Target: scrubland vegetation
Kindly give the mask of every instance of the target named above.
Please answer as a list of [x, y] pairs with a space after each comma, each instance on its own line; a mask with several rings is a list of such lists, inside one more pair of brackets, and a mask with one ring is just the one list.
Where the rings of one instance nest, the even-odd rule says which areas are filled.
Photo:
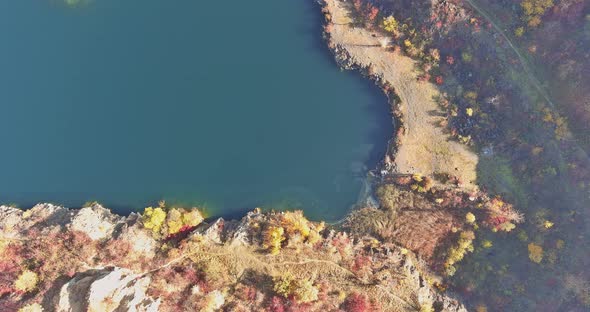
[[[238, 222], [218, 220], [212, 224], [203, 223], [199, 210], [167, 207], [162, 202], [158, 208], [149, 207], [139, 216], [114, 219], [117, 230], [101, 239], [92, 239], [85, 232], [74, 230], [73, 220], [52, 225], [52, 215], [38, 216], [26, 216], [17, 210], [9, 210], [13, 232], [8, 231], [7, 222], [2, 224], [2, 252], [0, 256], [0, 310], [5, 311], [37, 311], [54, 309], [57, 301], [63, 308], [64, 300], [75, 300], [59, 295], [64, 284], [98, 268], [118, 267], [131, 270], [140, 278], [149, 278], [145, 295], [158, 301], [160, 311], [352, 311], [433, 311], [442, 307], [459, 306], [456, 301], [436, 294], [435, 289], [440, 281], [408, 250], [374, 237], [328, 228], [324, 224], [307, 220], [301, 211], [263, 213], [257, 209]], [[103, 299], [102, 306], [117, 307], [120, 303], [115, 295]], [[93, 206], [84, 216], [105, 215], [101, 206]], [[6, 235], [22, 234], [27, 239], [7, 239]]]
[[[464, 258], [452, 281], [455, 290], [460, 291], [473, 308], [497, 311], [540, 309], [559, 311], [566, 309], [577, 311], [589, 307], [584, 295], [587, 283], [572, 280], [573, 275], [588, 280], [584, 254], [590, 247], [586, 241], [588, 213], [585, 204], [589, 192], [590, 164], [588, 156], [589, 85], [587, 72], [589, 67], [588, 2], [576, 0], [550, 1], [494, 1], [482, 0], [460, 1], [371, 1], [355, 0], [351, 10], [355, 12], [358, 26], [367, 27], [390, 43], [382, 48], [403, 52], [417, 61], [417, 70], [422, 72], [420, 80], [435, 84], [443, 94], [437, 100], [446, 119], [438, 125], [447, 130], [456, 140], [473, 148], [480, 155], [477, 181], [481, 188], [493, 197], [500, 195], [502, 203], [510, 202], [524, 212], [528, 221], [519, 229], [514, 222], [503, 222], [504, 218], [463, 214], [463, 219], [497, 232], [510, 231], [516, 235], [493, 234], [483, 228], [471, 229], [480, 243], [470, 245], [460, 238], [465, 229], [458, 228], [450, 252], [423, 252], [431, 249], [410, 240], [410, 235], [401, 236], [398, 223], [383, 218], [384, 212], [373, 209], [365, 210], [382, 218], [374, 227], [387, 236], [413, 243], [417, 252], [426, 255], [460, 254], [453, 251], [473, 249], [473, 255]], [[441, 225], [459, 219], [446, 217], [436, 208], [429, 212], [430, 224], [415, 231], [426, 237], [439, 237], [447, 234]], [[390, 197], [384, 196], [392, 187], [376, 192], [386, 209], [395, 206]], [[506, 212], [500, 202], [491, 203], [487, 209]], [[498, 289], [510, 289], [490, 296], [490, 292]], [[559, 291], [554, 291], [557, 284], [562, 286]], [[400, 218], [407, 213], [402, 208]]]
[[[511, 20], [509, 39], [517, 39], [532, 59], [549, 64], [550, 72], [572, 92], [570, 106], [559, 108], [527, 81], [531, 78], [518, 56], [488, 18], [479, 15], [467, 1], [385, 1], [353, 0], [351, 6], [359, 27], [366, 27], [387, 38], [381, 48], [401, 51], [416, 60], [421, 82], [435, 84], [442, 92], [437, 100], [445, 119], [440, 125], [456, 140], [479, 152], [478, 182], [481, 190], [467, 191], [459, 179], [449, 174], [421, 175], [387, 175], [375, 186], [379, 207], [366, 207], [353, 212], [340, 229], [306, 219], [302, 212], [253, 212], [241, 221], [207, 224], [199, 210], [165, 206], [149, 207], [138, 217], [136, 227], [149, 235], [144, 239], [156, 245], [153, 255], [138, 251], [137, 243], [116, 235], [95, 241], [85, 233], [64, 227], [26, 228], [27, 239], [0, 237], [0, 310], [38, 311], [55, 289], [79, 273], [98, 266], [125, 267], [151, 278], [147, 294], [161, 300], [162, 310], [235, 311], [441, 311], [442, 299], [433, 291], [456, 290], [477, 311], [505, 311], [533, 309], [577, 311], [590, 306], [587, 263], [587, 197], [590, 166], [586, 152], [577, 145], [579, 134], [570, 132], [577, 118], [586, 118], [589, 91], [582, 75], [588, 64], [584, 57], [587, 37], [568, 35], [565, 43], [556, 38], [567, 32], [565, 25], [588, 26], [587, 3], [583, 1], [518, 0], [514, 17], [505, 13], [502, 20]], [[416, 289], [426, 286], [431, 296], [417, 298]], [[552, 96], [563, 99], [563, 93], [547, 92]], [[545, 41], [541, 31], [553, 30]], [[495, 5], [502, 6], [514, 2], [498, 1]], [[23, 219], [35, 219], [35, 215], [23, 215]], [[134, 227], [126, 223], [119, 231]]]
[[454, 179], [448, 179], [445, 187], [432, 187], [430, 182], [424, 182], [432, 179], [416, 175], [401, 175], [390, 182], [379, 186], [376, 193], [381, 204], [380, 209], [372, 208], [361, 209], [353, 213], [344, 226], [352, 231], [375, 236], [387, 241], [395, 242], [415, 252], [442, 274], [453, 275], [456, 271], [456, 266], [464, 257], [466, 253], [473, 251], [472, 243], [475, 238], [475, 232], [482, 226], [494, 232], [510, 232], [520, 223], [524, 221], [523, 215], [498, 197], [492, 198], [482, 192], [468, 192], [456, 186]]

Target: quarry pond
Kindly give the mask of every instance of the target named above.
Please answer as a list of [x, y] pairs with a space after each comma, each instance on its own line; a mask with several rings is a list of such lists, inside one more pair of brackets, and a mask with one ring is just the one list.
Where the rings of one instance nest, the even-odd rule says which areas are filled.
[[367, 172], [383, 157], [392, 129], [388, 104], [379, 89], [356, 73], [339, 71], [321, 37], [321, 12], [312, 1], [263, 1], [226, 3], [215, 1], [176, 1], [174, 5], [156, 0], [101, 0], [70, 6], [60, 1], [25, 0], [0, 2], [0, 32], [4, 46], [0, 53], [0, 114], [3, 126], [0, 136], [3, 151], [0, 155], [0, 200], [26, 208], [44, 201], [75, 207], [96, 200], [120, 213], [135, 211], [163, 199], [170, 203], [203, 207], [211, 215], [236, 215], [258, 206], [270, 208], [301, 208], [312, 218], [334, 220], [344, 215], [359, 198]]
[[189, 0], [24, 0], [0, 2], [0, 118], [0, 311], [347, 311], [491, 312], [496, 311], [587, 311], [590, 306], [589, 236], [590, 160], [590, 74], [590, 0], [545, 0], [494, 1], [486, 0], [271, 0], [222, 2]]

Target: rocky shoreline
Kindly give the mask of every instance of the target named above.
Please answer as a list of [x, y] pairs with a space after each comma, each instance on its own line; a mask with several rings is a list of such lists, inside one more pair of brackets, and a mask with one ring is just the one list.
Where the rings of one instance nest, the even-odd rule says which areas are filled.
[[165, 206], [148, 207], [143, 213], [120, 217], [97, 203], [77, 210], [48, 204], [40, 204], [27, 211], [0, 205], [0, 311], [176, 311], [180, 310], [221, 311], [466, 311], [462, 304], [445, 293], [444, 274], [453, 275], [462, 256], [473, 250], [474, 231], [480, 224], [496, 231], [509, 231], [523, 218], [511, 206], [480, 191], [474, 179], [477, 156], [463, 146], [451, 141], [436, 125], [439, 117], [429, 115], [435, 104], [430, 96], [437, 95], [431, 85], [417, 82], [413, 60], [396, 52], [374, 32], [354, 25], [344, 2], [337, 0], [319, 1], [325, 17], [324, 37], [339, 66], [344, 69], [357, 71], [373, 81], [383, 90], [391, 107], [394, 129], [386, 154], [374, 173], [377, 178], [373, 184], [379, 207], [369, 206], [351, 212], [343, 223], [333, 227], [307, 220], [301, 212], [262, 212], [257, 208], [239, 220], [216, 219], [204, 223], [199, 210]]
[[524, 220], [522, 215], [498, 197], [493, 198], [478, 187], [476, 169], [479, 162], [478, 156], [469, 147], [454, 140], [444, 128], [445, 114], [437, 100], [444, 97], [433, 83], [420, 79], [421, 73], [417, 62], [407, 55], [400, 53], [400, 48], [381, 27], [362, 23], [353, 2], [338, 0], [319, 0], [325, 20], [323, 37], [341, 69], [357, 71], [375, 83], [385, 94], [391, 108], [392, 120], [395, 130], [388, 144], [388, 151], [375, 173], [376, 178], [373, 185], [380, 203], [378, 208], [367, 206], [352, 212], [343, 226], [347, 229], [398, 243], [415, 252], [439, 274], [454, 275], [457, 268], [456, 263], [473, 250], [474, 231], [482, 224], [495, 232], [502, 231], [508, 232]]
[[[220, 218], [208, 223], [203, 222], [179, 234], [162, 238], [155, 237], [144, 215], [133, 213], [125, 217], [116, 215], [98, 204], [80, 209], [70, 209], [49, 204], [40, 204], [27, 211], [0, 205], [0, 267], [0, 310], [8, 311], [167, 311], [191, 309], [205, 311], [316, 311], [330, 307], [347, 310], [353, 297], [373, 307], [389, 311], [466, 311], [457, 301], [437, 291], [435, 278], [425, 270], [422, 262], [406, 249], [393, 244], [381, 244], [373, 238], [361, 238], [331, 229], [322, 229], [323, 225], [307, 221], [300, 214], [253, 211], [240, 220], [227, 221]], [[277, 295], [276, 278], [287, 273], [312, 281], [311, 299]], [[285, 238], [287, 243], [276, 257], [267, 255], [263, 231], [279, 220], [289, 234]], [[297, 226], [319, 232], [313, 243], [309, 238], [301, 240], [305, 233], [294, 233], [286, 220], [293, 220]], [[248, 290], [246, 298], [242, 292], [246, 286]], [[32, 276], [25, 280], [26, 273]]]
[[414, 61], [396, 51], [386, 38], [377, 31], [371, 31], [355, 25], [352, 13], [348, 7], [350, 3], [337, 0], [320, 0], [319, 3], [325, 16], [324, 37], [338, 64], [343, 69], [357, 71], [374, 82], [385, 94], [391, 109], [395, 133], [388, 143], [389, 148], [379, 169], [382, 174], [418, 174], [429, 176], [444, 174], [457, 177], [462, 187], [468, 190], [477, 190], [476, 175], [477, 156], [465, 146], [451, 140], [438, 125], [442, 120], [435, 113], [441, 109], [432, 99], [440, 94], [432, 84], [419, 81]]
[[[331, 41], [330, 33], [324, 30], [323, 36], [339, 67], [344, 70], [349, 70], [358, 72], [366, 78], [371, 80], [380, 88], [387, 98], [387, 103], [391, 106], [392, 119], [392, 123], [394, 127], [394, 133], [397, 134], [388, 140], [387, 145], [387, 153], [375, 169], [379, 173], [390, 170], [390, 161], [386, 161], [387, 155], [395, 155], [400, 144], [399, 135], [403, 134], [403, 126], [404, 122], [399, 104], [399, 97], [391, 85], [387, 82], [383, 80], [382, 76], [378, 75], [368, 67], [354, 60], [350, 53], [340, 44], [336, 44]], [[324, 0], [317, 1], [323, 8], [326, 22], [330, 23], [330, 16], [326, 9]]]

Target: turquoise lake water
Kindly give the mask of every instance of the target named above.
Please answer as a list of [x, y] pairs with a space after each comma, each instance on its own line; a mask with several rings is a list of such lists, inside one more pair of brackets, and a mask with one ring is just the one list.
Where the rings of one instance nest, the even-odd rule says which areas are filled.
[[134, 211], [164, 198], [168, 203], [203, 206], [211, 215], [235, 215], [258, 206], [279, 208], [302, 208], [311, 217], [332, 220], [342, 216], [356, 202], [368, 169], [373, 168], [384, 152], [387, 139], [393, 131], [385, 99], [377, 88], [355, 73], [340, 71], [321, 38], [321, 14], [313, 1], [291, 0], [225, 1], [97, 0], [72, 8], [57, 0], [0, 1], [0, 86], [0, 116], [2, 120], [0, 164], [0, 201], [26, 207], [45, 201], [76, 207], [87, 201], [96, 200], [122, 213]]

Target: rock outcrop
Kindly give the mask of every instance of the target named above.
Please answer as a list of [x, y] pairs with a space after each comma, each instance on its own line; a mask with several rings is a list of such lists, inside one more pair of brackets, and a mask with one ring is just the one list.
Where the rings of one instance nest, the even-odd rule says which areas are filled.
[[[40, 204], [27, 211], [0, 205], [0, 302], [0, 311], [16, 311], [21, 308], [41, 307], [46, 311], [173, 311], [180, 310], [215, 311], [220, 309], [247, 311], [271, 310], [271, 306], [298, 307], [307, 311], [344, 307], [347, 301], [334, 294], [364, 293], [368, 298], [388, 311], [412, 311], [423, 306], [432, 306], [438, 311], [465, 311], [461, 304], [446, 295], [438, 293], [434, 285], [437, 280], [411, 252], [391, 244], [380, 244], [372, 237], [358, 237], [332, 229], [325, 231], [323, 225], [308, 221], [299, 213], [273, 213], [254, 210], [240, 220], [217, 219], [167, 238], [154, 235], [153, 230], [144, 227], [141, 215], [118, 216], [99, 205], [73, 210], [50, 204]], [[311, 302], [302, 303], [290, 296], [285, 298], [267, 285], [280, 277], [297, 276], [298, 280], [310, 281], [307, 287], [311, 287]], [[266, 232], [274, 228], [284, 228], [282, 249], [276, 257], [268, 254]], [[328, 291], [321, 300], [316, 293], [320, 291]], [[288, 291], [304, 291], [294, 288]]]
[[62, 312], [88, 311], [97, 312], [125, 311], [142, 312], [153, 312], [157, 311], [160, 304], [160, 300], [154, 300], [145, 294], [150, 283], [150, 278], [145, 276], [134, 274], [128, 270], [117, 268], [104, 268], [102, 269], [90, 270], [78, 273], [62, 287], [58, 295], [56, 307], [52, 307], [55, 311]]
[[76, 214], [72, 216], [72, 220], [69, 225], [73, 231], [79, 231], [85, 233], [93, 240], [100, 240], [111, 236], [115, 229], [116, 224], [121, 218], [114, 215], [108, 210], [99, 205], [80, 209]]

